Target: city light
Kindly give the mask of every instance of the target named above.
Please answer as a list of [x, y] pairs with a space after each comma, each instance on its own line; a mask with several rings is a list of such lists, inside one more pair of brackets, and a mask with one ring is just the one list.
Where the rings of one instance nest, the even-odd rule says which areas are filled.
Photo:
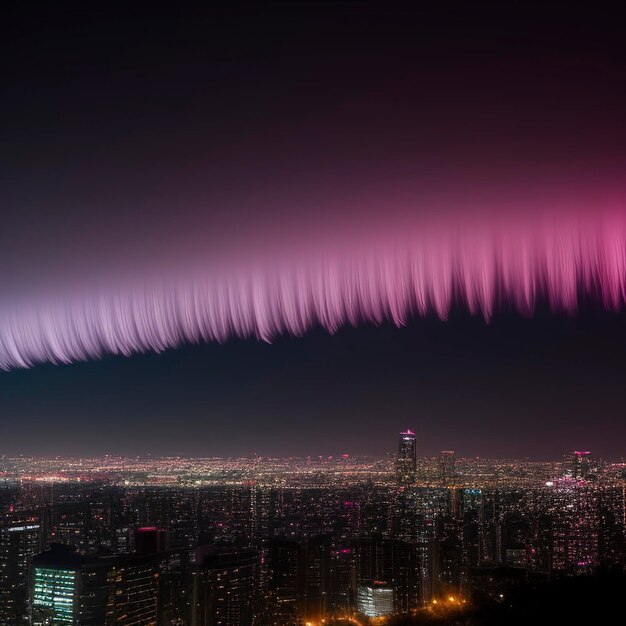
[[[127, 572], [139, 581], [171, 576], [170, 570], [160, 570], [160, 560], [135, 561], [137, 554], [172, 554], [180, 568], [180, 553], [168, 551], [170, 544], [195, 548], [191, 593], [199, 593], [200, 585], [219, 591], [216, 601], [227, 612], [230, 600], [252, 611], [259, 601], [271, 619], [297, 620], [302, 590], [292, 586], [275, 586], [270, 576], [265, 591], [253, 590], [259, 567], [296, 581], [311, 578], [311, 589], [318, 590], [321, 579], [328, 610], [307, 624], [382, 624], [395, 615], [424, 612], [436, 615], [462, 611], [469, 605], [457, 582], [463, 578], [503, 602], [510, 584], [505, 578], [493, 594], [491, 590], [494, 567], [504, 563], [534, 576], [545, 576], [545, 563], [561, 575], [591, 570], [604, 554], [610, 554], [597, 530], [603, 519], [614, 518], [623, 511], [624, 464], [600, 462], [592, 456], [566, 455], [561, 462], [543, 462], [457, 458], [451, 454], [416, 460], [413, 454], [417, 436], [413, 432], [407, 448], [401, 433], [396, 458], [349, 457], [241, 459], [131, 458], [109, 456], [77, 459], [21, 457], [0, 459], [0, 471], [13, 496], [0, 532], [0, 568], [4, 551], [28, 549], [34, 564], [33, 607], [60, 615], [73, 611], [73, 587], [82, 576], [96, 576], [91, 551], [105, 550], [118, 581]], [[67, 545], [70, 553], [40, 552], [44, 532], [48, 540]], [[23, 510], [27, 502], [29, 507], [51, 507], [53, 524], [43, 524], [42, 514]], [[526, 530], [538, 524], [550, 531], [550, 542], [543, 542]], [[416, 563], [424, 573], [413, 579], [405, 575], [404, 563]], [[39, 476], [64, 476], [43, 490]], [[416, 471], [415, 484], [406, 484], [406, 474], [398, 471], [398, 459], [403, 470]], [[210, 545], [198, 544], [197, 527], [213, 541]], [[458, 521], [478, 520], [471, 535]], [[451, 545], [462, 558], [447, 559]], [[29, 568], [15, 571], [15, 576], [28, 577]], [[127, 522], [111, 526], [109, 520], [125, 518]], [[274, 519], [271, 536], [265, 521]], [[473, 550], [479, 536], [482, 552]], [[385, 556], [368, 562], [371, 554]], [[421, 595], [431, 585], [430, 597]], [[500, 517], [488, 516], [495, 508]]]

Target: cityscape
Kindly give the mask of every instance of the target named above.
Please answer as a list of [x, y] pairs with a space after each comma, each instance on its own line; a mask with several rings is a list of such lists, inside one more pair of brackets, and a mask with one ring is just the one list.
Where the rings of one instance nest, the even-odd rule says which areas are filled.
[[625, 623], [626, 556], [626, 60], [624, 2], [484, 0], [439, 2], [360, 0], [247, 0], [169, 3], [8, 0], [0, 5], [2, 76], [0, 83], [0, 626], [610, 626]]
[[359, 624], [405, 623], [471, 623], [472, 610], [505, 604], [518, 588], [562, 578], [589, 575], [599, 568], [620, 569], [626, 564], [626, 460], [604, 462], [587, 451], [571, 451], [555, 462], [459, 458], [449, 449], [432, 459], [417, 456], [418, 435], [409, 428], [397, 435], [397, 449], [384, 458], [353, 457], [220, 459], [152, 458], [0, 458], [0, 624], [102, 626], [143, 624], [205, 626]]

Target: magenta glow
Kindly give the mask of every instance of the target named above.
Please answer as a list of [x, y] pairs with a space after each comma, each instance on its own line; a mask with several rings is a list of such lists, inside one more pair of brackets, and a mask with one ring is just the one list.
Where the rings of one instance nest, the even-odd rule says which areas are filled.
[[624, 306], [626, 290], [626, 222], [623, 211], [615, 209], [589, 213], [571, 212], [499, 217], [433, 218], [368, 226], [354, 231], [339, 229], [330, 236], [290, 238], [288, 245], [278, 245], [279, 238], [257, 241], [255, 248], [233, 247], [223, 256], [204, 260], [199, 256], [167, 272], [140, 270], [131, 278], [111, 276], [90, 287], [78, 281], [71, 286], [4, 300], [0, 312], [0, 368], [29, 367], [41, 362], [64, 363], [99, 358], [106, 354], [128, 355], [146, 351], [161, 351], [187, 343], [225, 341], [234, 336], [269, 341], [281, 334], [299, 336], [318, 325], [332, 333], [346, 325], [393, 323], [400, 326], [415, 318], [433, 314], [445, 321], [453, 307], [461, 307], [488, 320], [504, 307], [531, 316], [538, 301], [545, 300], [553, 311], [576, 313], [581, 298], [591, 299], [606, 309], [619, 310]]

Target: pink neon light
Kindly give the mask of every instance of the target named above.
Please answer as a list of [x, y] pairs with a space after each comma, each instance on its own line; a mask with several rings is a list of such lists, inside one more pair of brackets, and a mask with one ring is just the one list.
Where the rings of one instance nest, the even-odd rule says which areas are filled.
[[258, 262], [253, 252], [235, 251], [235, 262], [190, 261], [189, 271], [172, 272], [172, 276], [147, 275], [137, 280], [123, 277], [93, 288], [75, 288], [69, 293], [24, 295], [20, 302], [4, 299], [0, 308], [0, 368], [29, 367], [41, 362], [64, 363], [99, 358], [105, 354], [128, 355], [149, 350], [158, 352], [187, 343], [224, 340], [236, 336], [270, 341], [279, 334], [301, 335], [317, 325], [335, 333], [341, 326], [388, 321], [400, 327], [416, 317], [434, 314], [445, 321], [454, 305], [489, 319], [501, 308], [511, 308], [530, 316], [538, 301], [544, 301], [555, 311], [576, 312], [580, 298], [592, 299], [607, 310], [622, 310], [626, 301], [626, 213], [620, 203], [614, 211], [601, 211], [592, 206], [583, 211], [527, 216], [522, 210], [510, 215], [455, 219], [417, 218], [402, 228], [395, 224], [385, 226], [385, 218], [357, 235], [327, 225], [328, 237], [323, 243], [316, 242], [300, 252], [295, 242]]

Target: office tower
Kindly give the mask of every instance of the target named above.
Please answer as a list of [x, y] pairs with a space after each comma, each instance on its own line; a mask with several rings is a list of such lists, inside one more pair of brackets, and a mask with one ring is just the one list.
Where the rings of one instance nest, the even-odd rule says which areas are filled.
[[[325, 618], [331, 605], [341, 606], [341, 593], [349, 589], [349, 584], [342, 585], [341, 575], [343, 571], [342, 567], [337, 567], [337, 561], [341, 559], [342, 551], [333, 549], [332, 534], [323, 534], [311, 538], [303, 543], [303, 553], [305, 572], [305, 578], [302, 613], [306, 621], [318, 622]], [[331, 599], [331, 591], [335, 592]]]
[[33, 557], [32, 607], [32, 626], [147, 626], [156, 626], [159, 574], [157, 560], [152, 557], [99, 557], [81, 556], [69, 546], [53, 544], [50, 550]]
[[357, 575], [359, 587], [367, 587], [372, 580], [384, 580], [389, 588], [393, 589], [393, 609], [395, 613], [406, 614], [421, 603], [422, 586], [420, 560], [420, 546], [416, 543], [410, 543], [393, 539], [382, 538], [381, 534], [362, 538], [358, 544], [358, 568]]
[[382, 581], [373, 581], [367, 584], [359, 585], [357, 593], [357, 607], [358, 611], [367, 617], [372, 618], [384, 617], [393, 614], [394, 608], [394, 589]]
[[420, 508], [416, 489], [405, 489], [397, 492], [392, 512], [391, 527], [391, 531], [394, 538], [409, 542], [415, 541], [423, 522], [423, 515], [419, 511]]
[[529, 547], [532, 541], [531, 534], [533, 530], [528, 520], [518, 511], [507, 513], [502, 522], [502, 554], [504, 563], [509, 566], [520, 567], [527, 567], [529, 563], [530, 552]]
[[416, 482], [417, 460], [417, 443], [415, 433], [408, 428], [406, 431], [399, 434], [398, 450], [396, 464], [396, 474], [398, 485], [408, 486], [412, 485]]
[[344, 612], [349, 611], [354, 608], [356, 587], [356, 576], [354, 554], [352, 548], [340, 547], [334, 544], [331, 554], [330, 585], [330, 605], [331, 611], [340, 612]]
[[86, 532], [88, 525], [88, 506], [83, 500], [73, 501], [74, 493], [71, 497], [66, 502], [57, 504], [53, 509], [52, 522], [52, 527], [56, 542], [72, 546], [83, 554], [87, 554], [88, 550], [86, 536]]
[[480, 522], [481, 526], [480, 539], [480, 560], [482, 565], [498, 563], [502, 562], [501, 527], [501, 512], [502, 498], [498, 492], [489, 491], [483, 492], [480, 510]]
[[161, 523], [167, 526], [168, 534], [167, 540], [169, 545], [173, 548], [181, 548], [190, 549], [197, 545], [198, 538], [197, 513], [199, 502], [199, 493], [195, 491], [189, 492], [182, 490], [176, 490], [171, 496], [168, 503], [169, 509], [169, 515], [167, 520], [161, 520]]
[[250, 488], [251, 504], [251, 520], [253, 524], [251, 536], [252, 542], [259, 554], [258, 585], [257, 605], [254, 612], [259, 615], [265, 614], [265, 606], [268, 600], [270, 591], [269, 560], [269, 543], [272, 532], [275, 491], [264, 485], [259, 485], [255, 482]]
[[454, 451], [450, 450], [445, 450], [441, 452], [440, 461], [440, 478], [442, 486], [450, 486], [454, 485], [455, 479], [455, 462]]
[[569, 524], [568, 560], [570, 568], [577, 570], [590, 570], [598, 564], [598, 532], [599, 528], [598, 501], [598, 494], [596, 490], [583, 484], [574, 490], [573, 508], [568, 510]]
[[592, 476], [594, 469], [590, 452], [577, 450], [572, 453], [571, 458], [571, 470], [572, 478], [576, 480], [589, 480]]
[[436, 572], [436, 579], [431, 581], [431, 592], [435, 597], [446, 592], [457, 593], [461, 587], [464, 551], [463, 546], [463, 521], [456, 516], [448, 515], [443, 515], [437, 518], [435, 526], [436, 540], [436, 545], [430, 545], [433, 560], [430, 564], [430, 572]]
[[191, 626], [251, 626], [254, 621], [254, 611], [258, 578], [259, 557], [255, 550], [227, 547], [229, 548], [213, 548], [209, 550], [200, 550], [192, 571]]
[[624, 492], [622, 487], [611, 487], [603, 490], [599, 495], [598, 509], [599, 519], [598, 541], [599, 561], [602, 565], [615, 566], [624, 566], [626, 561], [626, 525], [624, 521]]
[[270, 564], [270, 594], [269, 611], [272, 617], [265, 622], [277, 626], [293, 626], [300, 623], [302, 608], [304, 581], [304, 572], [302, 552], [302, 547], [298, 541], [279, 539], [272, 539], [269, 546]]
[[124, 524], [113, 529], [113, 545], [112, 552], [119, 555], [130, 554], [132, 550], [133, 540], [135, 534], [129, 525]]
[[592, 569], [598, 564], [599, 554], [598, 546], [600, 523], [598, 505], [598, 491], [584, 482], [572, 483], [568, 481], [563, 485], [551, 490], [552, 498], [550, 514], [551, 522], [551, 543], [550, 547], [552, 571], [563, 571], [578, 572]]
[[21, 624], [29, 625], [29, 576], [32, 558], [41, 551], [42, 537], [42, 531], [39, 515], [24, 513], [11, 513], [0, 520], [0, 626], [17, 626]]
[[393, 612], [400, 614], [408, 614], [412, 608], [418, 606], [420, 599], [421, 581], [418, 546], [414, 543], [394, 540], [388, 540], [383, 543], [383, 558], [382, 562], [383, 568], [382, 575], [387, 584], [393, 591]]
[[[80, 576], [83, 559], [69, 546], [54, 543], [50, 550], [34, 557], [33, 561], [32, 604], [32, 626], [40, 626], [57, 625], [61, 626], [75, 624], [79, 613], [81, 586]], [[103, 622], [105, 611], [103, 607], [101, 614]]]
[[102, 488], [96, 488], [90, 495], [85, 513], [84, 544], [84, 552], [88, 554], [109, 553], [116, 547], [114, 527], [117, 520], [113, 516], [118, 512], [119, 500], [111, 493]]

